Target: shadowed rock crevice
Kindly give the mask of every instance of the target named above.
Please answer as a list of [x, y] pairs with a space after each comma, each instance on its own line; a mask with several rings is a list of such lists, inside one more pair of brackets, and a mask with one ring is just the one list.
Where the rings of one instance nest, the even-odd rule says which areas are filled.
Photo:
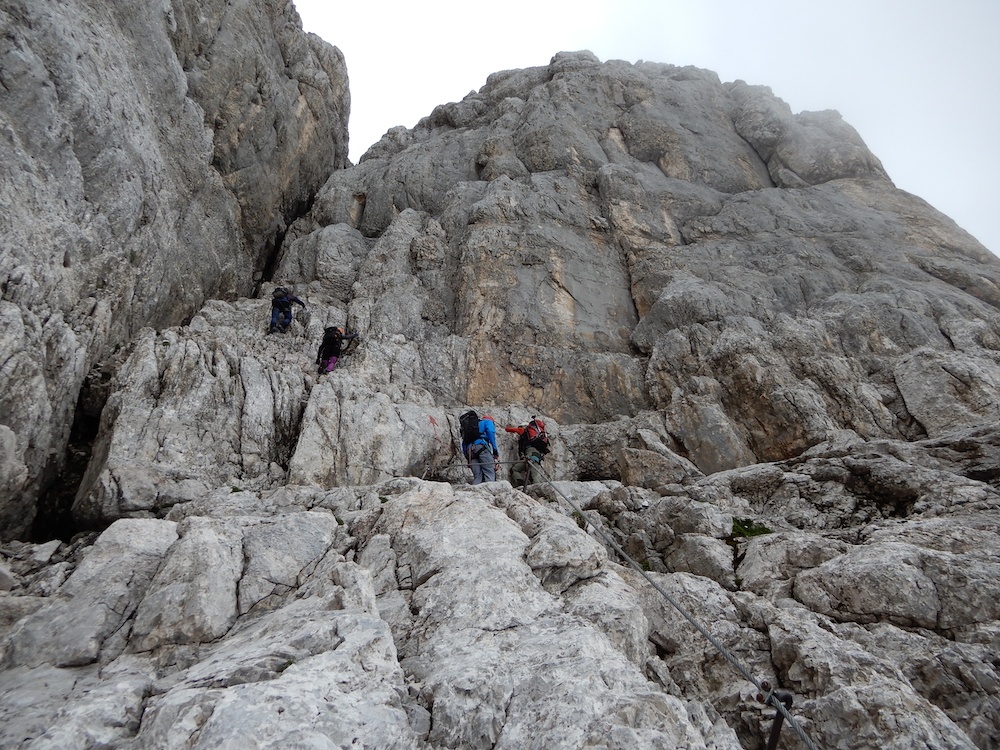
[[264, 250], [265, 262], [255, 292], [255, 296], [259, 295], [263, 289], [263, 285], [272, 281], [281, 255], [282, 248], [286, 235], [284, 230], [276, 233], [273, 239]]
[[100, 421], [100, 410], [95, 415], [91, 397], [84, 387], [76, 410], [65, 455], [59, 472], [40, 497], [31, 530], [30, 541], [41, 542], [57, 539], [69, 542], [78, 532], [85, 531], [102, 530], [103, 526], [80, 524], [72, 512], [73, 503], [87, 469], [99, 433]]
[[295, 453], [300, 434], [304, 409], [298, 411], [292, 421], [286, 425], [281, 425], [276, 433], [273, 459], [283, 471], [288, 471], [290, 461]]
[[311, 194], [304, 199], [297, 201], [291, 210], [283, 218], [282, 226], [286, 227], [276, 231], [271, 239], [269, 239], [263, 251], [263, 265], [254, 292], [255, 297], [260, 295], [265, 285], [273, 281], [281, 260], [287, 235], [287, 227], [291, 226], [294, 222], [308, 214], [315, 200], [315, 194]]

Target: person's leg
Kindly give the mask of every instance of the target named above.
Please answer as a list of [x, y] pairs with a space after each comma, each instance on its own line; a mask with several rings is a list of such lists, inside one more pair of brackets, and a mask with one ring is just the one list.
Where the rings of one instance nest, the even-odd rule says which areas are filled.
[[280, 309], [276, 308], [272, 308], [271, 321], [270, 320], [269, 332], [274, 332], [277, 328], [278, 320], [280, 313]]
[[292, 318], [292, 314], [291, 310], [283, 312], [279, 324], [281, 332], [286, 332], [290, 325]]
[[526, 456], [527, 465], [530, 473], [530, 480], [532, 484], [544, 481], [540, 469], [541, 455], [536, 449], [529, 447]]
[[332, 372], [335, 368], [338, 360], [338, 356], [332, 356], [324, 362], [324, 372]]
[[472, 484], [481, 484], [484, 480], [483, 469], [483, 465], [481, 461], [483, 453], [472, 456], [470, 463], [473, 474], [473, 480]]
[[481, 457], [483, 463], [482, 465], [483, 481], [488, 482], [492, 482], [496, 481], [495, 460], [490, 450], [487, 449], [482, 452]]
[[524, 481], [526, 468], [525, 461], [522, 459], [512, 465], [511, 470], [511, 482], [513, 486], [518, 487], [522, 486]]

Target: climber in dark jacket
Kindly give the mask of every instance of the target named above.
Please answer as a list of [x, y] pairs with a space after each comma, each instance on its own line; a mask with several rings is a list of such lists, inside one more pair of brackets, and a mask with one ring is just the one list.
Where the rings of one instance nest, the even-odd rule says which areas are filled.
[[293, 318], [292, 305], [297, 304], [306, 309], [305, 303], [283, 287], [277, 287], [272, 294], [271, 322], [267, 333], [286, 332]]
[[334, 370], [343, 350], [343, 343], [359, 337], [357, 333], [345, 334], [344, 329], [339, 327], [330, 326], [325, 328], [324, 335], [318, 350], [316, 362], [319, 367], [319, 374], [323, 374]]

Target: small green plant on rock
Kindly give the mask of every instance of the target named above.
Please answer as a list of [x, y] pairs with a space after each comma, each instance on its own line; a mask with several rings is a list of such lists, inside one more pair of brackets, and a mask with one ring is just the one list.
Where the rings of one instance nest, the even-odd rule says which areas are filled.
[[754, 519], [748, 518], [740, 518], [734, 517], [733, 521], [732, 536], [748, 538], [766, 534], [773, 533], [773, 530], [762, 524], [757, 523]]

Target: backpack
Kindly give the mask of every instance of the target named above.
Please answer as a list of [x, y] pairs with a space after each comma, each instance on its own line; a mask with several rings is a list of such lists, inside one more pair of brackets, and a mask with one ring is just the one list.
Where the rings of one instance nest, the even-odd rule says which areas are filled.
[[324, 332], [323, 343], [326, 344], [331, 344], [342, 339], [343, 335], [342, 329], [333, 326], [325, 328]]
[[469, 410], [461, 415], [459, 419], [460, 431], [462, 442], [468, 445], [473, 443], [480, 438], [479, 419], [477, 412], [473, 410]]
[[549, 441], [545, 428], [544, 422], [536, 419], [532, 419], [521, 434], [518, 441], [518, 450], [520, 454], [524, 454], [528, 447], [533, 447], [543, 456], [549, 452]]
[[276, 299], [281, 298], [287, 296], [288, 292], [287, 288], [281, 287], [276, 287], [272, 292], [272, 298]]

